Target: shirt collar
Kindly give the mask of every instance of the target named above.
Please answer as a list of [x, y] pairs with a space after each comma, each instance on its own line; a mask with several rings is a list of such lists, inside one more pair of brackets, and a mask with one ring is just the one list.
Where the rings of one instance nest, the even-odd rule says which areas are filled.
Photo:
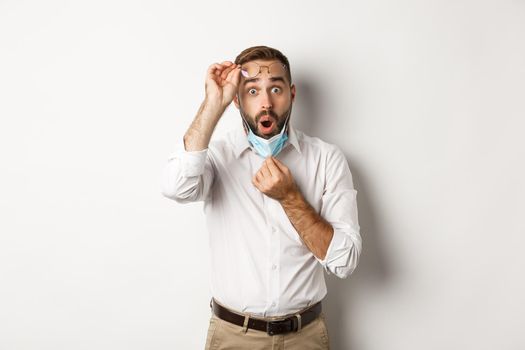
[[[234, 152], [236, 158], [239, 158], [240, 154], [247, 149], [252, 147], [248, 141], [246, 133], [244, 129], [242, 120], [238, 128], [236, 128], [233, 140]], [[301, 155], [301, 151], [299, 141], [297, 133], [290, 120], [288, 123], [288, 138], [284, 146], [285, 147], [290, 143], [297, 151]]]

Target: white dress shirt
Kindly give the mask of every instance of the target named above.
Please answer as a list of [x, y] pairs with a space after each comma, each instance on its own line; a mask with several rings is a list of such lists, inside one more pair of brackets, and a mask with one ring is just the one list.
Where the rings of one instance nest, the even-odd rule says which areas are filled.
[[290, 122], [289, 137], [282, 150], [276, 157], [289, 168], [304, 198], [334, 229], [334, 234], [324, 260], [317, 259], [307, 247], [293, 226], [279, 202], [263, 194], [252, 183], [252, 178], [260, 168], [264, 160], [251, 148], [241, 123], [238, 127], [228, 132], [224, 137], [211, 141], [208, 148], [200, 151], [186, 151], [182, 138], [178, 142], [176, 150], [168, 159], [162, 175], [162, 195], [181, 203], [203, 201], [209, 237], [211, 260], [211, 295], [221, 304], [234, 310], [264, 317], [290, 314], [322, 300], [327, 293], [323, 270], [345, 279], [357, 266], [362, 247], [355, 190], [350, 170], [344, 155], [338, 147], [294, 129]]

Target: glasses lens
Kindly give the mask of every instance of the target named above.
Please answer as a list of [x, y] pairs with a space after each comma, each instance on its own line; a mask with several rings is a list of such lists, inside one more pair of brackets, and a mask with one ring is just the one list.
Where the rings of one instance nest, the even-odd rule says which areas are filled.
[[275, 63], [271, 64], [269, 68], [270, 72], [269, 72], [271, 76], [275, 77], [279, 76], [284, 77], [286, 76], [286, 66], [280, 62], [273, 62]]
[[246, 78], [251, 78], [256, 76], [259, 72], [259, 66], [257, 63], [253, 62], [249, 62], [244, 64], [243, 63], [241, 70], [241, 74]]
[[249, 62], [244, 64], [243, 63], [241, 70], [241, 74], [246, 78], [252, 78], [258, 75], [260, 71], [261, 67], [262, 67], [262, 70], [268, 69], [271, 76], [285, 76], [286, 70], [286, 66], [280, 62], [276, 62], [272, 63], [268, 68], [268, 66], [260, 66], [254, 62]]

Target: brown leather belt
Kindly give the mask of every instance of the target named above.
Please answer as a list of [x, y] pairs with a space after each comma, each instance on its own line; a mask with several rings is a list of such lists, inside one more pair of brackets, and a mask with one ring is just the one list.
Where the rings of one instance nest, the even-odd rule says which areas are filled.
[[[239, 314], [231, 311], [219, 304], [212, 298], [210, 305], [215, 315], [221, 319], [239, 326], [267, 332], [270, 335], [280, 334], [290, 332], [296, 332], [314, 320], [320, 315], [322, 308], [321, 301], [320, 301], [304, 310], [300, 313], [294, 315], [287, 318], [270, 321], [250, 317], [252, 316]], [[246, 318], [248, 318], [246, 323], [245, 325]]]

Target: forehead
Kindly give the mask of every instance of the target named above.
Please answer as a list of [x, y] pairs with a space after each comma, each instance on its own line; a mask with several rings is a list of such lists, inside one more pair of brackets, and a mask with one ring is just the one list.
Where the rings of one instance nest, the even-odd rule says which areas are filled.
[[252, 60], [244, 63], [254, 62], [260, 65], [264, 65], [269, 66], [271, 64], [275, 63], [279, 63], [281, 62], [277, 59], [271, 59], [269, 60], [265, 59], [263, 60], [259, 59], [255, 59], [257, 60]]
[[[242, 85], [246, 85], [250, 83], [256, 84], [260, 83], [264, 81], [287, 83], [287, 78], [286, 74], [284, 74], [277, 76], [268, 77], [268, 69], [263, 67], [262, 68], [260, 74], [255, 78], [246, 78], [241, 74], [241, 79]], [[244, 63], [244, 64], [254, 62], [261, 66], [269, 67], [271, 65], [275, 63], [282, 64], [281, 60], [276, 59], [266, 60], [256, 59], [258, 60], [252, 60]]]

